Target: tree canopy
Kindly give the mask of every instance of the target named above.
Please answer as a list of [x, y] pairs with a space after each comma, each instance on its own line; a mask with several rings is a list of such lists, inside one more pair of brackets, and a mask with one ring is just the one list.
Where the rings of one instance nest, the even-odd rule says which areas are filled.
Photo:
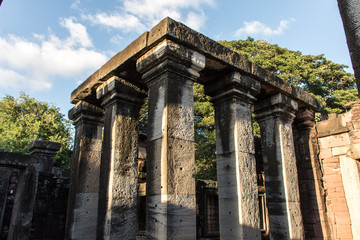
[[[338, 64], [326, 59], [323, 55], [304, 55], [299, 51], [293, 51], [260, 40], [256, 41], [250, 37], [247, 40], [227, 41], [220, 41], [219, 43], [246, 57], [250, 60], [256, 63], [265, 69], [272, 72], [284, 80], [289, 82], [294, 85], [304, 89], [322, 102], [324, 106], [322, 110], [323, 113], [341, 113], [345, 111], [344, 105], [349, 102], [360, 100], [357, 95], [357, 91], [353, 74], [345, 72], [346, 65]], [[214, 116], [214, 110], [212, 105], [209, 101], [209, 97], [205, 95], [203, 86], [195, 83], [194, 90], [194, 101], [195, 121], [196, 163], [197, 177], [205, 179], [216, 179], [216, 167]], [[256, 133], [260, 132], [258, 127], [255, 122], [254, 127]]]
[[58, 108], [45, 102], [40, 102], [21, 92], [19, 98], [14, 98], [13, 96], [7, 95], [0, 100], [0, 147], [7, 151], [13, 152], [28, 153], [28, 147], [29, 143], [36, 139], [46, 140], [61, 143], [61, 148], [55, 157], [55, 166], [64, 167], [69, 167], [70, 163], [72, 138], [70, 120], [65, 119], [64, 115], [60, 113]]
[[[356, 93], [356, 86], [353, 74], [344, 71], [348, 66], [342, 64], [338, 64], [326, 59], [323, 55], [304, 55], [299, 51], [294, 51], [280, 47], [276, 44], [270, 44], [261, 40], [256, 41], [249, 37], [247, 40], [229, 41], [220, 41], [219, 43], [245, 56], [265, 69], [272, 72], [284, 80], [289, 82], [294, 85], [304, 89], [321, 101], [324, 104], [323, 113], [340, 113], [346, 110], [343, 105], [333, 104], [339, 101], [336, 98], [340, 96], [343, 90], [350, 91], [348, 94]], [[353, 100], [359, 99], [354, 95]]]

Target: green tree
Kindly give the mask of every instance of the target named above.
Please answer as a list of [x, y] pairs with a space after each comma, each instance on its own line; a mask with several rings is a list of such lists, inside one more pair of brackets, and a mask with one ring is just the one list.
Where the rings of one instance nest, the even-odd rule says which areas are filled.
[[7, 151], [13, 152], [28, 153], [28, 147], [29, 143], [36, 139], [52, 141], [61, 143], [61, 148], [55, 157], [54, 162], [55, 166], [64, 167], [69, 167], [70, 163], [72, 139], [71, 128], [70, 122], [64, 118], [64, 115], [60, 113], [58, 108], [45, 102], [40, 102], [33, 98], [31, 98], [23, 93], [21, 93], [18, 99], [8, 95], [2, 98], [0, 102], [0, 147]]
[[284, 80], [289, 82], [294, 85], [304, 89], [321, 101], [324, 105], [323, 112], [325, 113], [342, 112], [346, 109], [338, 105], [332, 105], [336, 102], [334, 92], [340, 90], [356, 89], [355, 80], [353, 74], [347, 73], [344, 69], [348, 67], [342, 64], [338, 64], [326, 59], [323, 55], [304, 55], [299, 51], [294, 51], [283, 48], [275, 44], [270, 44], [261, 40], [255, 41], [250, 37], [246, 40], [230, 41], [220, 41], [221, 44], [245, 56], [265, 69], [272, 72]]
[[[328, 60], [322, 55], [304, 55], [299, 51], [293, 51], [262, 41], [256, 41], [249, 37], [247, 40], [229, 41], [220, 41], [219, 43], [245, 56], [265, 69], [272, 72], [284, 80], [304, 89], [322, 102], [324, 106], [322, 110], [323, 113], [340, 113], [345, 111], [344, 105], [349, 102], [360, 100], [357, 96], [357, 90], [355, 86], [354, 76], [344, 70], [347, 66], [342, 64], [338, 64]], [[214, 166], [216, 167], [214, 121], [214, 109], [209, 101], [209, 97], [204, 94], [203, 86], [195, 84], [194, 89], [194, 96], [196, 155], [196, 163], [197, 177], [207, 179], [216, 179], [216, 174]], [[259, 135], [259, 126], [254, 122], [254, 127], [255, 135]]]
[[204, 95], [204, 86], [199, 84], [194, 84], [194, 98], [195, 140], [195, 145], [196, 173], [196, 177], [200, 179], [205, 179], [216, 180], [216, 174], [215, 135], [214, 109], [212, 105], [209, 101], [211, 97]]

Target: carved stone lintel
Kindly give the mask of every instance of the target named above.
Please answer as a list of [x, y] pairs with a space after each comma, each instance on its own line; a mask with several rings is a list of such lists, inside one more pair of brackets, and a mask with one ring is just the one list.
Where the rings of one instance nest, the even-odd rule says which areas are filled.
[[104, 111], [100, 108], [84, 101], [79, 101], [69, 112], [68, 114], [69, 118], [73, 121], [74, 125], [78, 125], [81, 121], [94, 122], [103, 122], [103, 117]]
[[207, 83], [205, 86], [205, 94], [212, 96], [212, 102], [216, 103], [229, 96], [233, 96], [241, 99], [241, 100], [251, 104], [256, 100], [255, 96], [260, 92], [261, 86], [259, 82], [249, 76], [243, 75], [238, 72], [232, 72], [215, 82]]
[[296, 111], [298, 110], [298, 105], [296, 101], [280, 93], [278, 93], [274, 95], [259, 102], [255, 105], [255, 112], [257, 121], [261, 122], [262, 121], [266, 121], [267, 118], [279, 117], [281, 119], [291, 122], [294, 120]]
[[98, 99], [102, 100], [101, 105], [105, 107], [111, 104], [112, 102], [117, 101], [141, 107], [147, 94], [145, 90], [134, 84], [130, 82], [116, 76], [114, 76], [97, 88], [96, 94]]
[[295, 117], [294, 123], [297, 127], [304, 128], [310, 128], [310, 129], [315, 125], [314, 116], [314, 111], [308, 108], [301, 108], [297, 111], [296, 115], [296, 119]]
[[205, 56], [197, 52], [179, 44], [167, 39], [165, 39], [137, 60], [136, 67], [139, 72], [143, 74], [143, 80], [146, 82], [150, 81], [155, 78], [159, 75], [164, 73], [164, 71], [168, 72], [172, 72], [178, 75], [186, 77], [194, 81], [200, 76], [199, 71], [205, 68]]

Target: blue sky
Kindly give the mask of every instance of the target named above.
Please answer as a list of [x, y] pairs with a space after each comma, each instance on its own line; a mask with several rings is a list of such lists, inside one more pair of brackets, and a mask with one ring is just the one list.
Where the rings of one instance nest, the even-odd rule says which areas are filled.
[[54, 103], [67, 117], [67, 111], [73, 106], [69, 102], [71, 92], [90, 75], [115, 54], [120, 51], [139, 36], [143, 32], [149, 30], [162, 19], [167, 16], [184, 23], [214, 40], [232, 40], [245, 39], [249, 36], [293, 50], [298, 50], [305, 54], [324, 54], [327, 59], [350, 66], [346, 71], [353, 72], [347, 47], [343, 28], [336, 0], [221, 0], [110, 0], [106, 1], [84, 0], [34, 0], [30, 1], [18, 0], [4, 0], [0, 8], [0, 97], [9, 94], [18, 97], [20, 90], [39, 100]]

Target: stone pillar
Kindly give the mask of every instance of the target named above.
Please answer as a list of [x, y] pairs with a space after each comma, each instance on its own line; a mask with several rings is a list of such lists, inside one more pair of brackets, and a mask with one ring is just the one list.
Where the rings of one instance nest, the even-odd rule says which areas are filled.
[[29, 144], [28, 151], [29, 149], [30, 154], [39, 158], [39, 172], [44, 175], [52, 175], [53, 161], [54, 158], [56, 154], [60, 149], [61, 145], [60, 143], [52, 142], [41, 140], [35, 140]]
[[7, 194], [9, 190], [9, 180], [11, 172], [11, 169], [4, 167], [0, 167], [0, 230], [1, 232], [3, 219], [6, 208]]
[[16, 240], [29, 239], [33, 216], [33, 213], [38, 183], [38, 174], [37, 167], [33, 165], [30, 165], [21, 171], [19, 179], [14, 202], [11, 218], [8, 235], [7, 239]]
[[69, 117], [74, 123], [76, 132], [75, 135], [74, 150], [71, 168], [71, 182], [68, 205], [65, 239], [96, 239], [97, 216], [99, 183], [100, 166], [102, 139], [103, 115], [103, 110], [86, 102], [82, 101], [69, 111]]
[[124, 239], [135, 240], [137, 229], [136, 213], [137, 199], [138, 175], [137, 163], [138, 155], [138, 139], [139, 111], [144, 101], [146, 93], [138, 87], [129, 82], [117, 77], [112, 77], [97, 89], [97, 96], [101, 101], [105, 111], [103, 149], [101, 160], [98, 218], [97, 239]]
[[39, 171], [48, 168], [43, 166], [49, 166], [49, 162], [53, 161], [53, 158], [60, 147], [58, 143], [39, 140], [36, 140], [29, 144], [29, 150], [31, 153], [31, 159], [26, 167], [22, 168], [16, 191], [16, 195], [12, 212], [8, 235], [8, 239], [29, 239], [33, 216], [35, 200], [37, 192]]
[[218, 190], [219, 200], [219, 217], [220, 239], [261, 239], [261, 233], [260, 229], [257, 180], [255, 154], [254, 139], [252, 121], [252, 107], [255, 100], [254, 96], [260, 92], [260, 83], [249, 77], [242, 75], [237, 72], [233, 72], [212, 84], [205, 85], [206, 92], [211, 96], [215, 109], [216, 141], [217, 167]]
[[296, 102], [290, 98], [280, 93], [278, 93], [257, 103], [255, 106], [256, 119], [260, 126], [264, 168], [266, 185], [266, 193], [269, 216], [270, 239], [304, 239], [304, 232], [300, 206], [298, 181], [292, 126], [293, 119], [295, 118], [295, 113], [298, 107]]
[[300, 108], [296, 114], [293, 126], [295, 149], [298, 173], [301, 213], [302, 213], [305, 236], [305, 239], [320, 238], [328, 237], [326, 225], [326, 212], [324, 198], [324, 190], [322, 184], [322, 175], [319, 161], [317, 155], [319, 154], [314, 117], [314, 111], [307, 108]]
[[149, 103], [147, 162], [147, 219], [146, 234], [149, 239], [180, 239], [187, 240], [196, 239], [196, 207], [195, 174], [194, 133], [193, 98], [193, 81], [199, 77], [199, 71], [205, 67], [205, 56], [165, 39], [137, 61], [137, 70], [143, 74], [143, 80], [147, 83], [149, 90]]

